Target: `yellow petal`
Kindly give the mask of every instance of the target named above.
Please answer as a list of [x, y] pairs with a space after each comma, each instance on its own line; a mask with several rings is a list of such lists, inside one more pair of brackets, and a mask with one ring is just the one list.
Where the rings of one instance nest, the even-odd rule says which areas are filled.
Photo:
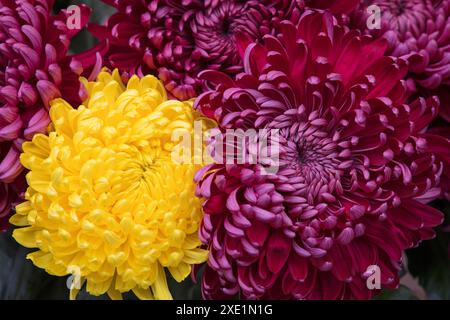
[[108, 296], [113, 300], [123, 300], [122, 293], [121, 295], [120, 291], [116, 290], [111, 287], [107, 292]]
[[177, 282], [181, 282], [189, 275], [191, 271], [191, 267], [189, 264], [181, 262], [177, 267], [170, 267], [168, 268], [170, 272], [173, 277]]
[[154, 298], [150, 291], [150, 289], [145, 289], [139, 288], [137, 287], [132, 290], [133, 292], [139, 299], [144, 300], [154, 300]]
[[24, 228], [20, 228], [13, 231], [13, 238], [19, 243], [24, 246], [28, 248], [32, 248], [37, 246], [36, 241], [36, 232], [35, 228], [31, 227], [26, 227]]
[[168, 288], [166, 276], [164, 270], [161, 265], [157, 265], [159, 266], [158, 270], [158, 274], [156, 279], [154, 285], [152, 285], [152, 290], [154, 295], [156, 299], [161, 300], [171, 300], [173, 299], [171, 294]]

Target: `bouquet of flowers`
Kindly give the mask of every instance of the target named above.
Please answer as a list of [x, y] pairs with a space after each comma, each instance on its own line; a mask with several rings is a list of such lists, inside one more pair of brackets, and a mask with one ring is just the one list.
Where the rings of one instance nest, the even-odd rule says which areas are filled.
[[3, 299], [33, 298], [190, 299], [283, 299], [296, 300], [449, 298], [450, 123], [450, 0], [374, 1], [268, 0], [106, 0], [100, 1], [0, 0], [0, 229], [0, 294]]

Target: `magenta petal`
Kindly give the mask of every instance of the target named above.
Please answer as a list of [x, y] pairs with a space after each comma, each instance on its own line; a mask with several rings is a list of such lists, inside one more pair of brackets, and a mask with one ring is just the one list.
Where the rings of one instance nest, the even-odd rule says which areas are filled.
[[39, 80], [36, 86], [39, 93], [46, 107], [49, 108], [49, 102], [52, 100], [61, 96], [61, 94], [59, 90], [54, 84], [49, 81], [45, 80]]
[[308, 274], [308, 264], [307, 260], [294, 254], [289, 259], [289, 270], [293, 278], [294, 279], [300, 281], [304, 281], [306, 278]]
[[31, 85], [25, 82], [23, 82], [20, 87], [18, 92], [18, 96], [27, 106], [31, 106], [35, 104], [37, 102], [38, 98], [38, 94], [35, 88]]
[[291, 247], [290, 242], [285, 236], [279, 233], [274, 233], [270, 238], [268, 243], [267, 260], [267, 264], [270, 271], [274, 273], [278, 273], [285, 265], [289, 256], [290, 251]]
[[35, 133], [43, 133], [47, 132], [47, 128], [49, 123], [50, 123], [50, 118], [46, 110], [45, 109], [41, 109], [36, 113], [35, 113], [31, 119], [29, 121], [27, 127], [24, 131], [24, 135], [25, 139], [30, 140], [31, 140]]
[[17, 90], [15, 87], [11, 86], [5, 86], [0, 88], [0, 94], [7, 102], [9, 104], [13, 106], [15, 106], [17, 103]]
[[35, 70], [38, 68], [40, 60], [39, 54], [34, 50], [28, 46], [24, 44], [21, 43], [17, 43], [13, 45], [13, 49], [22, 57], [30, 70]]
[[269, 231], [268, 227], [264, 224], [259, 222], [254, 222], [252, 226], [246, 230], [248, 236], [251, 243], [261, 247], [265, 242], [268, 236]]
[[27, 36], [31, 43], [34, 50], [39, 54], [42, 50], [42, 45], [43, 43], [42, 38], [38, 31], [33, 26], [29, 25], [26, 25], [22, 26], [22, 32]]
[[22, 127], [22, 120], [18, 116], [14, 121], [0, 128], [0, 142], [7, 140], [5, 141], [12, 140], [18, 138]]
[[205, 212], [209, 214], [218, 214], [223, 213], [225, 206], [226, 198], [222, 195], [214, 195], [206, 201], [203, 206], [204, 213]]
[[0, 163], [0, 181], [4, 183], [11, 183], [20, 173], [23, 169], [20, 163], [19, 158], [19, 152], [13, 148], [10, 148], [9, 151]]
[[2, 121], [2, 123], [10, 123], [15, 121], [15, 120], [18, 116], [18, 108], [14, 107], [11, 107], [6, 105], [1, 108], [0, 109], [0, 121]]

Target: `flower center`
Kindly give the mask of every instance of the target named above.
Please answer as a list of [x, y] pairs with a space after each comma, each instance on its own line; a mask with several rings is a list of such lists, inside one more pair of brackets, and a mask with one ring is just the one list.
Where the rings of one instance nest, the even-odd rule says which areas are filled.
[[259, 6], [258, 2], [252, 1], [245, 2], [231, 1], [225, 1], [216, 7], [210, 12], [199, 12], [193, 21], [196, 25], [197, 32], [194, 34], [196, 47], [202, 50], [209, 63], [221, 65], [225, 68], [229, 66], [236, 66], [240, 60], [237, 50], [235, 40], [233, 36], [239, 33], [249, 34], [250, 38], [256, 39], [259, 38], [259, 28], [263, 23], [261, 14], [259, 17], [255, 15], [251, 16], [252, 8]]
[[[333, 134], [328, 127], [328, 121], [315, 114], [306, 119], [301, 106], [300, 111], [292, 116], [283, 115], [274, 121], [271, 126], [279, 127], [278, 121], [282, 121], [283, 126], [280, 130], [280, 142], [281, 146], [280, 167], [279, 175], [284, 177], [294, 188], [290, 194], [305, 203], [299, 206], [295, 204], [296, 210], [303, 205], [308, 210], [313, 208], [323, 202], [323, 194], [341, 194], [343, 190], [344, 179], [348, 165], [351, 161], [349, 152], [338, 145], [338, 135]], [[285, 123], [289, 126], [284, 127]]]
[[229, 18], [227, 17], [228, 18], [224, 18], [224, 19], [221, 26], [221, 31], [222, 35], [227, 36], [231, 33], [232, 33], [231, 26], [231, 22]]
[[403, 0], [398, 0], [397, 3], [397, 16], [402, 15], [405, 11], [407, 7], [407, 2]]

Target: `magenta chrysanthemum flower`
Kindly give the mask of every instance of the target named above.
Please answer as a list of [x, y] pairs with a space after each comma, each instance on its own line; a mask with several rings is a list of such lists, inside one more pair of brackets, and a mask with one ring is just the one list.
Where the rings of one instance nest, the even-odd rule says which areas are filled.
[[179, 99], [193, 98], [200, 92], [201, 82], [197, 76], [200, 71], [207, 69], [221, 70], [232, 75], [242, 72], [241, 62], [236, 43], [240, 41], [253, 41], [272, 31], [272, 25], [279, 21], [278, 16], [285, 17], [292, 14], [292, 8], [296, 6], [297, 0], [252, 0], [248, 1], [228, 0], [190, 0], [184, 1], [162, 0], [102, 0], [119, 10], [108, 20], [107, 31], [96, 28], [91, 30], [100, 38], [107, 38], [110, 46], [110, 51], [106, 60], [111, 66], [129, 74], [154, 74], [160, 78], [171, 95]]
[[[443, 84], [450, 85], [450, 0], [366, 0], [361, 3], [360, 10], [356, 11], [352, 20], [355, 26], [372, 34], [377, 37], [382, 36], [388, 40], [388, 54], [398, 57], [410, 57], [410, 77], [421, 87], [427, 89], [434, 89]], [[368, 15], [366, 8], [370, 5], [377, 5], [381, 11], [381, 29], [367, 30], [367, 21]]]
[[282, 22], [278, 36], [265, 35], [263, 44], [252, 44], [246, 49], [244, 60], [245, 71], [234, 80], [217, 71], [205, 71], [201, 77], [216, 85], [216, 89], [203, 94], [196, 100], [196, 107], [204, 114], [214, 118], [222, 131], [229, 129], [278, 129], [280, 133], [280, 168], [276, 174], [262, 174], [261, 164], [212, 164], [201, 169], [196, 176], [198, 196], [204, 198], [204, 217], [199, 235], [210, 251], [208, 263], [203, 276], [202, 286], [204, 298], [226, 298], [239, 294], [243, 299], [312, 299], [369, 298], [377, 291], [368, 289], [366, 282], [374, 265], [380, 267], [382, 287], [393, 288], [398, 285], [398, 274], [403, 250], [435, 236], [432, 228], [442, 222], [442, 214], [425, 203], [439, 195], [438, 185], [444, 162], [442, 154], [450, 147], [448, 140], [423, 132], [437, 113], [439, 103], [436, 98], [420, 99], [409, 105], [405, 104], [405, 87], [402, 80], [407, 72], [407, 62], [401, 59], [383, 56], [386, 47], [384, 39], [375, 41], [338, 25], [329, 13], [305, 11], [297, 26], [287, 21]]
[[[51, 12], [53, 4], [53, 0], [0, 0], [0, 230], [6, 227], [12, 204], [19, 199], [25, 188], [23, 169], [19, 160], [22, 142], [29, 139], [36, 133], [45, 131], [49, 122], [48, 111], [50, 100], [57, 97], [64, 96], [66, 100], [80, 103], [79, 95], [81, 87], [78, 79], [81, 68], [81, 62], [76, 62], [67, 56], [70, 38], [76, 34], [78, 30], [69, 30], [67, 24], [67, 13], [63, 11], [58, 16], [52, 16]], [[81, 20], [81, 25], [87, 22], [89, 10], [86, 6], [80, 6]]]

